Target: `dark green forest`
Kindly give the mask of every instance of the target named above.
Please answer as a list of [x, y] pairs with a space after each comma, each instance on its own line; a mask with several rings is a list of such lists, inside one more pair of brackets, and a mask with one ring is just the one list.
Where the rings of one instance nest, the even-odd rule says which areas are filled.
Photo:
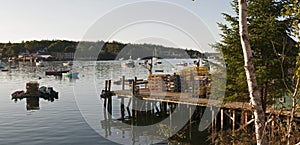
[[[190, 57], [191, 58], [204, 57], [204, 54], [194, 50], [185, 48], [186, 49], [166, 47], [160, 45], [148, 44], [126, 44], [119, 42], [114, 41], [110, 42], [99, 41], [95, 42], [89, 42], [85, 41], [77, 42], [79, 41], [59, 40], [42, 40], [40, 41], [34, 40], [32, 41], [24, 41], [20, 43], [0, 43], [0, 58], [16, 57], [20, 54], [24, 53], [35, 54], [38, 52], [42, 54], [50, 54], [54, 52], [65, 53], [82, 53], [86, 55], [92, 54], [96, 56], [98, 60], [113, 60], [122, 58], [127, 59], [131, 56], [133, 59], [150, 56], [154, 55], [163, 58], [186, 58]], [[89, 56], [80, 55], [88, 58]]]
[[[279, 19], [282, 15], [282, 11], [284, 11], [284, 3], [270, 0], [261, 1], [256, 0], [248, 3], [248, 29], [250, 37], [254, 65], [259, 89], [260, 89], [263, 102], [263, 104], [272, 103], [272, 98], [282, 97], [286, 91], [284, 83], [291, 87], [294, 82], [292, 81], [293, 71], [295, 66], [298, 49], [295, 47], [296, 43], [289, 35], [291, 23], [291, 19]], [[247, 101], [249, 98], [247, 83], [244, 68], [244, 60], [239, 32], [238, 9], [238, 5], [237, 1], [232, 1], [232, 8], [235, 12], [235, 14], [231, 15], [224, 13], [223, 15], [227, 23], [218, 23], [219, 27], [222, 32], [221, 37], [221, 41], [214, 44], [213, 47], [223, 53], [223, 56], [226, 63], [227, 78], [226, 95], [227, 100], [232, 100]]]

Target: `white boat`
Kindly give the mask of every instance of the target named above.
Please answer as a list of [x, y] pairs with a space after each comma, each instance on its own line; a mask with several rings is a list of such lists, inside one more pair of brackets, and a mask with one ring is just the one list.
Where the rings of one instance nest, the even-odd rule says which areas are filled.
[[159, 59], [157, 56], [157, 51], [155, 47], [153, 54], [152, 61], [154, 65], [159, 65], [163, 63], [157, 59]]
[[127, 67], [131, 68], [135, 67], [135, 62], [131, 59], [131, 55], [130, 58], [121, 64], [122, 67]]
[[0, 69], [1, 69], [5, 68], [5, 63], [3, 63], [0, 59]]
[[40, 61], [37, 61], [36, 64], [37, 67], [44, 67], [44, 63], [41, 59]]
[[71, 78], [77, 79], [78, 78], [78, 74], [80, 73], [76, 72], [70, 72], [72, 71], [66, 73], [62, 73], [62, 76], [66, 77]]
[[62, 65], [66, 67], [74, 65], [73, 64], [73, 62], [69, 61], [61, 64], [64, 64]]
[[178, 66], [187, 66], [189, 64], [186, 62], [181, 62], [176, 64]]

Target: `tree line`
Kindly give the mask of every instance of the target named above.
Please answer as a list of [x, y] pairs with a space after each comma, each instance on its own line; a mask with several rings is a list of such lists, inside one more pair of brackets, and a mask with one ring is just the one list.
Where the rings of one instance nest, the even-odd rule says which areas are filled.
[[147, 44], [127, 44], [115, 41], [110, 42], [98, 41], [94, 42], [80, 41], [58, 40], [42, 40], [40, 41], [34, 40], [30, 41], [23, 41], [20, 43], [0, 43], [0, 58], [16, 57], [20, 54], [24, 53], [28, 53], [32, 54], [38, 52], [46, 54], [50, 54], [52, 52], [71, 53], [75, 53], [77, 49], [79, 53], [80, 52], [85, 53], [93, 49], [97, 49], [98, 50], [96, 55], [98, 60], [113, 60], [118, 59], [122, 57], [125, 59], [129, 58], [130, 56], [134, 59], [139, 58], [141, 54], [156, 55], [162, 58], [186, 58], [190, 57], [195, 58], [200, 57], [204, 57], [204, 53], [202, 53], [196, 50], [167, 47], [161, 45]]

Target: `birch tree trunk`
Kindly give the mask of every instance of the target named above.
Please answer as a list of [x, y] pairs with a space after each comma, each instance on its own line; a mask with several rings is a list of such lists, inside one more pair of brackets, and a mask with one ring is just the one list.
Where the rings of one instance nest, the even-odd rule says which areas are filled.
[[259, 90], [257, 84], [253, 61], [252, 52], [250, 45], [249, 38], [247, 23], [247, 13], [246, 0], [239, 0], [239, 24], [241, 43], [243, 51], [245, 66], [244, 66], [247, 79], [248, 86], [248, 90], [250, 95], [250, 99], [252, 106], [254, 110], [255, 124], [255, 129], [257, 145], [262, 145], [266, 144], [266, 139], [264, 139], [265, 118], [265, 114], [263, 110], [261, 98]]

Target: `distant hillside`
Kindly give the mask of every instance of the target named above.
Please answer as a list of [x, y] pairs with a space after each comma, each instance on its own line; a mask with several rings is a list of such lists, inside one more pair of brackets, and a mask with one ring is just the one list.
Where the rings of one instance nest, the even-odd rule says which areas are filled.
[[75, 53], [76, 51], [75, 57], [81, 59], [96, 58], [99, 60], [104, 60], [127, 59], [128, 59], [131, 55], [132, 59], [143, 58], [151, 56], [156, 56], [162, 58], [191, 58], [204, 57], [204, 54], [194, 50], [190, 49], [186, 49], [166, 47], [160, 45], [146, 44], [124, 44], [116, 41], [110, 42], [99, 41], [95, 42], [80, 42], [64, 40], [44, 40], [38, 41], [34, 40], [18, 43], [0, 43], [0, 58], [16, 57], [22, 53], [28, 53], [33, 54], [37, 53], [42, 54], [50, 54], [54, 52], [65, 53]]

